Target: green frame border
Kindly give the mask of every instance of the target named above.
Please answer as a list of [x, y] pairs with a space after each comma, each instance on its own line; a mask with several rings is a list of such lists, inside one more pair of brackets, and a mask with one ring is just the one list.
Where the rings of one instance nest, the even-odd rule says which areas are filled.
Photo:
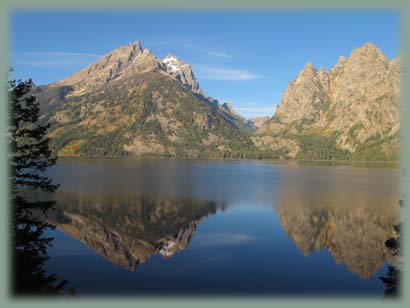
[[[285, 306], [303, 305], [305, 307], [346, 307], [346, 305], [356, 305], [362, 307], [373, 307], [389, 305], [398, 306], [410, 306], [410, 302], [407, 265], [402, 276], [402, 293], [400, 299], [392, 300], [373, 299], [350, 297], [246, 297], [124, 297], [109, 297], [70, 299], [27, 298], [19, 299], [12, 298], [9, 291], [9, 239], [8, 174], [7, 125], [8, 121], [7, 90], [6, 82], [7, 78], [9, 43], [9, 18], [11, 10], [105, 10], [109, 9], [118, 10], [124, 9], [147, 10], [232, 10], [285, 9], [310, 10], [324, 9], [351, 10], [395, 9], [401, 12], [401, 47], [404, 63], [402, 125], [403, 143], [401, 166], [401, 198], [405, 200], [405, 206], [403, 210], [403, 219], [407, 223], [409, 209], [407, 200], [410, 193], [410, 181], [406, 174], [410, 168], [410, 151], [409, 147], [410, 129], [410, 121], [404, 121], [410, 117], [410, 99], [409, 86], [410, 16], [410, 0], [317, 0], [254, 0], [250, 1], [242, 0], [209, 0], [205, 1], [185, 0], [81, 0], [65, 0], [61, 1], [51, 0], [1, 0], [0, 5], [0, 37], [2, 41], [0, 49], [0, 68], [3, 81], [0, 84], [0, 202], [0, 274], [0, 307], [17, 307], [29, 305], [33, 307], [51, 307], [71, 305], [97, 307], [112, 307], [113, 305], [154, 307], [162, 305], [169, 307], [206, 307], [210, 306], [241, 307], [257, 306], [262, 307], [270, 307], [274, 304]], [[408, 245], [409, 239], [404, 235], [404, 244], [402, 250], [405, 257], [409, 256]], [[407, 234], [407, 227], [404, 223], [403, 233]]]

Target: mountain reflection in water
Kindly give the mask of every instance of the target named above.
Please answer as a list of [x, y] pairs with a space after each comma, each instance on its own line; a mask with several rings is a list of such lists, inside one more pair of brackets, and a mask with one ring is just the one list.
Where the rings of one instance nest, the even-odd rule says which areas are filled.
[[50, 232], [50, 236], [55, 237], [54, 244], [49, 250], [50, 257], [46, 270], [68, 279], [79, 294], [297, 294], [331, 294], [382, 295], [385, 287], [378, 277], [385, 274], [389, 265], [396, 265], [398, 260], [385, 247], [384, 242], [394, 235], [393, 225], [398, 221], [400, 208], [398, 204], [399, 170], [382, 168], [302, 166], [261, 162], [229, 161], [90, 159], [86, 160], [61, 160], [49, 175], [62, 185], [53, 198], [57, 199], [57, 209], [49, 219], [57, 225], [57, 230]]
[[309, 256], [313, 250], [319, 251], [324, 247], [331, 253], [338, 264], [344, 263], [351, 272], [363, 278], [368, 278], [374, 275], [379, 268], [383, 266], [387, 259], [392, 264], [396, 261], [386, 248], [384, 243], [393, 233], [392, 225], [397, 222], [397, 217], [391, 209], [385, 207], [376, 209], [355, 207], [343, 208], [314, 205], [292, 205], [290, 206], [278, 206], [277, 211], [281, 224], [287, 235], [298, 247], [304, 256]]
[[[171, 258], [178, 252], [186, 249], [197, 227], [205, 217], [215, 214], [217, 210], [227, 210], [228, 206], [225, 204], [202, 200], [161, 197], [150, 195], [108, 195], [58, 193], [58, 206], [50, 219], [60, 230], [84, 243], [109, 261], [133, 272], [137, 265], [144, 263], [154, 254], [159, 254], [166, 258]], [[303, 204], [298, 200], [287, 197], [287, 202], [279, 200], [275, 210], [285, 234], [297, 245], [303, 255], [308, 257], [313, 250], [319, 251], [324, 248], [332, 254], [337, 264], [344, 263], [351, 272], [365, 279], [371, 277], [387, 261], [393, 264], [397, 261], [386, 249], [384, 243], [386, 239], [393, 235], [392, 225], [397, 222], [398, 208], [393, 208], [378, 206], [369, 207], [357, 206], [337, 206], [314, 204]], [[265, 243], [270, 246], [276, 243]]]
[[[324, 248], [331, 253], [337, 264], [345, 264], [350, 271], [364, 279], [372, 277], [387, 261], [394, 264], [398, 260], [385, 248], [385, 241], [395, 234], [393, 226], [399, 220], [399, 207], [397, 199], [391, 194], [389, 186], [385, 184], [383, 177], [373, 178], [369, 175], [363, 175], [353, 178], [348, 169], [339, 168], [333, 171], [334, 175], [330, 182], [320, 176], [316, 169], [305, 169], [305, 173], [292, 174], [293, 169], [283, 177], [278, 190], [276, 211], [281, 225], [286, 234], [297, 246], [304, 256], [309, 256], [314, 250], [319, 251]], [[367, 191], [372, 193], [363, 193]]]
[[186, 248], [195, 232], [196, 228], [203, 218], [215, 213], [217, 208], [226, 209], [225, 205], [207, 201], [174, 198], [156, 197], [148, 195], [111, 195], [105, 196], [99, 195], [77, 195], [73, 193], [59, 193], [56, 211], [50, 216], [50, 220], [61, 230], [67, 234], [79, 240], [113, 263], [129, 270], [134, 271], [137, 265], [145, 262], [153, 255], [158, 253], [166, 258], [170, 258], [176, 253]]

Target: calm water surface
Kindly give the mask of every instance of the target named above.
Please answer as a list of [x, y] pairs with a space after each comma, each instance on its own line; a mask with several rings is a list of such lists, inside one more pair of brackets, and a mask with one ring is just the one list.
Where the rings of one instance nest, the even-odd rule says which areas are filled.
[[57, 208], [49, 219], [58, 226], [51, 234], [55, 237], [54, 246], [48, 251], [51, 257], [47, 264], [47, 270], [67, 280], [78, 294], [234, 294], [303, 295], [307, 294], [340, 295], [383, 295], [384, 286], [378, 277], [386, 274], [388, 264], [396, 264], [397, 260], [384, 248], [384, 241], [394, 234], [392, 226], [398, 219], [398, 193], [399, 173], [398, 169], [333, 166], [307, 166], [247, 161], [234, 161], [99, 159], [63, 159], [49, 171], [51, 176], [61, 186], [55, 197], [58, 201]]

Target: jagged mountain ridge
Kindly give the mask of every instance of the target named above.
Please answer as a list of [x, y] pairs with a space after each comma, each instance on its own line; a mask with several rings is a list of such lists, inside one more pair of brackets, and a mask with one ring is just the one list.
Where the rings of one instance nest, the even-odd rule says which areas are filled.
[[186, 64], [175, 56], [171, 54], [167, 54], [165, 58], [162, 61], [165, 65], [168, 72], [177, 78], [181, 83], [185, 85], [193, 92], [197, 94], [201, 95], [205, 97], [205, 95], [202, 90], [199, 86], [199, 82], [194, 75], [190, 65]]
[[284, 93], [275, 113], [262, 127], [263, 132], [254, 137], [254, 142], [261, 147], [269, 147], [273, 149], [284, 147], [289, 150], [288, 156], [292, 158], [327, 159], [356, 157], [361, 160], [396, 159], [398, 154], [400, 119], [399, 115], [401, 66], [397, 57], [389, 62], [384, 54], [373, 43], [365, 43], [364, 45], [353, 50], [348, 58], [340, 57], [336, 65], [327, 72], [322, 68], [318, 70], [310, 63], [306, 64], [304, 68], [288, 86]]
[[240, 148], [245, 143], [250, 144], [249, 138], [243, 135], [240, 130], [247, 127], [249, 132], [253, 127], [242, 118], [225, 109], [215, 100], [204, 95], [189, 65], [172, 55], [168, 55], [162, 60], [155, 57], [148, 48], [143, 49], [138, 41], [114, 50], [87, 67], [56, 83], [38, 87], [33, 91], [41, 103], [44, 121], [51, 122], [52, 128], [50, 135], [52, 148], [61, 156], [115, 156], [129, 155], [133, 156], [150, 155], [195, 157], [206, 151], [211, 153], [230, 151], [234, 148]]
[[274, 116], [265, 120], [246, 120], [235, 112], [229, 103], [221, 104], [216, 100], [204, 94], [190, 66], [169, 53], [164, 59], [156, 58], [148, 48], [143, 49], [138, 41], [114, 50], [87, 67], [54, 84], [38, 87], [33, 91], [42, 105], [43, 121], [52, 123], [50, 135], [52, 148], [60, 155], [78, 156], [135, 156], [148, 155], [201, 157], [270, 158], [374, 160], [396, 160], [398, 156], [400, 123], [399, 118], [401, 66], [399, 57], [389, 61], [377, 47], [369, 42], [353, 50], [349, 57], [340, 57], [336, 65], [327, 72], [322, 67], [318, 70], [309, 62], [285, 90]]
[[167, 54], [165, 58], [162, 60], [166, 67], [167, 71], [175, 77], [198, 97], [209, 105], [215, 110], [226, 120], [236, 128], [242, 131], [249, 133], [254, 132], [254, 127], [253, 123], [240, 116], [233, 108], [229, 102], [221, 104], [215, 99], [206, 95], [200, 87], [199, 83], [194, 74], [190, 65], [180, 60], [174, 54]]

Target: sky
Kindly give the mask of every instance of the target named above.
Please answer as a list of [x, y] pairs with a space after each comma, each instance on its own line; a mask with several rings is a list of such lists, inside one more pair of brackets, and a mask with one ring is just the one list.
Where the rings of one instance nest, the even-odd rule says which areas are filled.
[[14, 11], [10, 15], [10, 63], [14, 70], [13, 77], [20, 79], [32, 78], [35, 84], [48, 84], [59, 80], [83, 68], [114, 49], [139, 39], [143, 48], [149, 48], [156, 57], [162, 58], [171, 53], [190, 65], [202, 88], [207, 95], [217, 99], [222, 103], [228, 100], [236, 111], [246, 118], [258, 116], [272, 116], [289, 82], [291, 82], [309, 61], [318, 69], [322, 66], [327, 70], [337, 63], [339, 56], [348, 56], [351, 50], [371, 41], [390, 59], [398, 55], [400, 50], [400, 17], [397, 11], [376, 10], [356, 11], [312, 11], [274, 11], [129, 11]]

